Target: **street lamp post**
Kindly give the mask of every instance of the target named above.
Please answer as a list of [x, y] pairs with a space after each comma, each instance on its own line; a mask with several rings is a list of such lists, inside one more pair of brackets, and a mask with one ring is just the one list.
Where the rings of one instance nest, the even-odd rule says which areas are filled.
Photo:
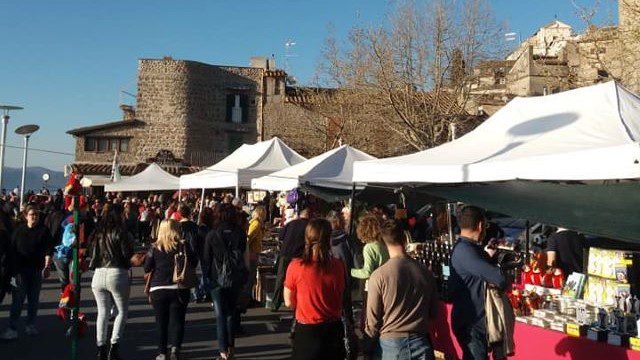
[[27, 160], [29, 139], [31, 135], [39, 129], [39, 125], [25, 125], [17, 128], [15, 131], [16, 134], [24, 136], [24, 144], [23, 155], [22, 172], [20, 190], [20, 199], [21, 209], [25, 206], [24, 196], [25, 178], [26, 174]]
[[14, 110], [22, 110], [23, 108], [18, 106], [6, 105], [0, 105], [0, 110], [3, 110], [2, 121], [1, 139], [0, 148], [0, 191], [3, 187], [3, 175], [6, 141], [6, 129], [10, 118], [9, 111]]

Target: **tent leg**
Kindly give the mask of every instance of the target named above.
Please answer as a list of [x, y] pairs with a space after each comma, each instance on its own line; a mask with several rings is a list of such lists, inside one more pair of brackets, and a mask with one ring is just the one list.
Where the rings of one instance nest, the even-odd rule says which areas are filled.
[[204, 209], [205, 193], [205, 188], [202, 188], [201, 199], [199, 214], [202, 214]]
[[453, 226], [452, 221], [452, 205], [449, 201], [447, 204], [447, 214], [448, 228], [448, 232], [450, 244], [454, 242]]
[[354, 233], [353, 224], [354, 226], [354, 217], [355, 199], [356, 185], [355, 182], [352, 186], [351, 197], [350, 195], [349, 206], [350, 211], [349, 228], [349, 236], [352, 236]]
[[239, 196], [239, 185], [236, 185], [235, 190], [235, 197], [238, 198]]
[[178, 194], [178, 202], [182, 201], [181, 200], [181, 196], [182, 192], [180, 187], [179, 189]]
[[528, 220], [527, 220], [525, 224], [525, 262], [529, 264], [530, 254], [530, 224]]

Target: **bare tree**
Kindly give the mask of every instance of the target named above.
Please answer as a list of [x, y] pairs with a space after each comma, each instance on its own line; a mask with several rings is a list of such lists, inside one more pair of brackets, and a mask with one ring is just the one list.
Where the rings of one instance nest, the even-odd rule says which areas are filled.
[[578, 50], [582, 62], [581, 67], [583, 72], [581, 80], [589, 82], [594, 78], [593, 74], [584, 74], [585, 71], [598, 72], [595, 81], [613, 79], [637, 91], [640, 90], [640, 75], [638, 69], [640, 62], [640, 57], [637, 53], [640, 49], [640, 0], [619, 0], [618, 4], [620, 17], [618, 26], [598, 24], [595, 19], [601, 10], [600, 0], [589, 6], [577, 0], [571, 0], [578, 16], [587, 28], [586, 32], [578, 43]]
[[[472, 118], [465, 109], [469, 96], [469, 84], [473, 79], [472, 69], [478, 62], [492, 57], [500, 51], [501, 31], [492, 18], [490, 9], [485, 0], [462, 0], [456, 1], [427, 0], [423, 1], [401, 1], [388, 15], [385, 23], [366, 26], [353, 26], [345, 42], [340, 42], [331, 34], [326, 40], [322, 62], [319, 67], [319, 85], [337, 88], [334, 99], [319, 106], [339, 123], [340, 135], [344, 139], [363, 133], [344, 130], [363, 124], [362, 117], [366, 113], [369, 126], [375, 123], [392, 132], [403, 144], [394, 150], [403, 151], [424, 149], [435, 146], [447, 140], [451, 123], [456, 122], [463, 126]], [[337, 104], [341, 104], [341, 113], [336, 112]], [[350, 143], [359, 142], [355, 139], [349, 139]]]

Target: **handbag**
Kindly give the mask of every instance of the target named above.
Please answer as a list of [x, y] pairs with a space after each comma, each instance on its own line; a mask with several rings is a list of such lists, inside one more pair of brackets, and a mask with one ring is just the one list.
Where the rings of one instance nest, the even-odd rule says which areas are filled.
[[146, 253], [142, 252], [138, 252], [140, 253], [135, 253], [131, 256], [130, 261], [130, 265], [133, 267], [138, 267], [143, 266], [144, 263], [146, 259]]
[[147, 296], [149, 303], [151, 304], [150, 290], [151, 286], [151, 281], [153, 274], [154, 270], [149, 271], [151, 272], [145, 273], [144, 274], [144, 279], [145, 283], [144, 292]]
[[178, 244], [178, 250], [174, 256], [174, 263], [173, 282], [178, 284], [179, 288], [188, 289], [196, 287], [197, 281], [195, 267], [191, 265], [191, 260], [186, 250], [186, 246], [184, 240]]

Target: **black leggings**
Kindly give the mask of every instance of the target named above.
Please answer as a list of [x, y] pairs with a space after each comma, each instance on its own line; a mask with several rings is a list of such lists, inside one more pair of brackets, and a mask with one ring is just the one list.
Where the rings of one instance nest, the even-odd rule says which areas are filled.
[[345, 355], [344, 340], [343, 342], [344, 331], [342, 321], [335, 321], [324, 323], [311, 325], [296, 323], [293, 341], [293, 353], [291, 359], [309, 360], [340, 359], [344, 359]]
[[161, 354], [166, 354], [168, 344], [179, 349], [180, 349], [183, 341], [186, 310], [190, 297], [190, 293], [189, 289], [161, 289], [150, 292], [152, 306], [155, 310], [156, 324], [158, 331], [158, 352]]

